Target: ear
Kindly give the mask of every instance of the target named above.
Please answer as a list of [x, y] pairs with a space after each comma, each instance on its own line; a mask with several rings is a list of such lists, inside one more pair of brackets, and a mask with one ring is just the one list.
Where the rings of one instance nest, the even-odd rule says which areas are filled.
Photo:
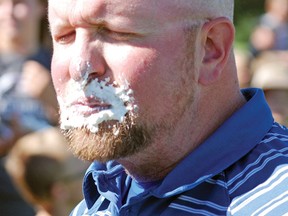
[[208, 85], [216, 81], [221, 75], [222, 71], [226, 64], [228, 58], [231, 53], [232, 45], [234, 40], [235, 30], [233, 25], [230, 20], [224, 17], [220, 17], [205, 23], [202, 28], [202, 35], [201, 33], [202, 41], [202, 52], [203, 54], [202, 59], [202, 63], [200, 67], [199, 83], [203, 85]]

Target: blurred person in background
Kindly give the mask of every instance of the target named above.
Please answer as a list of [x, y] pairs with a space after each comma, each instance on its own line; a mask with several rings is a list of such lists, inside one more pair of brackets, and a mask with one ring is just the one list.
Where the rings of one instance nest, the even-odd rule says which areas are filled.
[[274, 117], [275, 121], [280, 123], [283, 125], [288, 126], [288, 58], [285, 58], [277, 53], [273, 52], [268, 52], [260, 56], [254, 64], [253, 69], [253, 75], [251, 83], [252, 87], [263, 88], [266, 99], [271, 109], [273, 117]]
[[0, 120], [1, 124], [0, 131], [0, 155], [4, 155], [18, 138], [27, 133], [53, 125], [57, 122], [57, 109], [55, 93], [52, 86], [50, 71], [51, 54], [48, 48], [41, 45], [41, 27], [42, 21], [45, 17], [47, 1], [41, 0], [0, 0], [0, 28], [2, 29], [0, 33], [0, 99], [1, 103], [0, 110]]
[[88, 166], [88, 164], [74, 157], [67, 149], [66, 142], [58, 128], [49, 128], [26, 135], [17, 141], [7, 157], [6, 168], [25, 199], [34, 206], [38, 216], [50, 215], [53, 216], [63, 216], [68, 215], [72, 209], [79, 201], [83, 199], [81, 187], [82, 178]]
[[1, 181], [0, 188], [0, 215], [6, 216], [19, 216], [17, 215], [26, 216], [35, 216], [35, 211], [33, 208], [33, 206], [26, 201], [15, 186], [10, 176], [7, 172], [2, 163], [0, 165], [0, 183]]
[[264, 51], [271, 50], [280, 50], [278, 51], [288, 50], [288, 0], [265, 0], [265, 13], [259, 18], [259, 22], [256, 26], [251, 35], [250, 39], [251, 51], [254, 56], [256, 56], [260, 53]]
[[[14, 186], [9, 176], [4, 168], [5, 157], [18, 138], [30, 132], [55, 125], [58, 119], [55, 92], [52, 86], [50, 70], [51, 55], [48, 47], [42, 45], [41, 36], [45, 35], [44, 31], [46, 27], [42, 24], [46, 22], [46, 12], [47, 2], [44, 0], [0, 0], [0, 100], [0, 180], [1, 184], [0, 189], [0, 215], [4, 215], [15, 216], [19, 215], [24, 216], [34, 216], [35, 213], [32, 207], [25, 202]], [[47, 37], [45, 43], [49, 40]]]
[[251, 74], [250, 67], [251, 55], [250, 53], [243, 50], [235, 49], [235, 58], [237, 69], [237, 74], [240, 88], [246, 88], [250, 87], [251, 81]]

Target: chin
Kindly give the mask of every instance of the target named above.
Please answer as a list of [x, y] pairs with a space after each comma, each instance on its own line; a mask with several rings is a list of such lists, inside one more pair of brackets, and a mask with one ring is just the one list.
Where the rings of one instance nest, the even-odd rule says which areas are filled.
[[124, 121], [120, 123], [114, 121], [104, 122], [99, 125], [99, 129], [97, 132], [93, 133], [88, 129], [84, 126], [80, 128], [74, 128], [70, 129], [62, 130], [62, 132], [68, 141], [69, 147], [73, 153], [78, 157], [83, 160], [89, 161], [93, 161], [106, 162], [111, 160], [115, 160], [127, 157], [137, 153], [148, 146], [151, 141], [151, 133], [143, 126], [137, 126], [136, 122], [127, 116]]

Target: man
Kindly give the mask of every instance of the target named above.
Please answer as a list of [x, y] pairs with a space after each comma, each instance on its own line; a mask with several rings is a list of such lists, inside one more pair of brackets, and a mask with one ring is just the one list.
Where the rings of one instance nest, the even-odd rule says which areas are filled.
[[85, 176], [83, 186], [85, 200], [78, 205], [71, 214], [76, 215], [237, 215], [250, 215], [254, 212], [271, 212], [276, 215], [288, 212], [287, 197], [287, 178], [284, 173], [287, 168], [287, 131], [273, 120], [261, 90], [253, 89], [241, 92], [238, 85], [236, 69], [232, 48], [234, 37], [234, 28], [232, 22], [233, 1], [229, 0], [124, 0], [65, 0], [61, 1], [49, 0], [49, 19], [54, 48], [52, 63], [52, 75], [59, 101], [61, 112], [61, 126], [70, 143], [70, 148], [82, 159], [94, 161]]

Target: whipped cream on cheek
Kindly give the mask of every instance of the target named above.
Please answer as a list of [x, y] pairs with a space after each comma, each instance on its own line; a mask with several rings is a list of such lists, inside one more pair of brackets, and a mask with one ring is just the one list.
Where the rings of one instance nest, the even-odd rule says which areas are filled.
[[133, 91], [130, 89], [127, 80], [124, 85], [120, 85], [115, 82], [112, 84], [108, 84], [110, 80], [109, 77], [103, 81], [96, 79], [88, 83], [87, 82], [88, 78], [81, 82], [70, 81], [66, 89], [68, 93], [65, 96], [65, 100], [58, 96], [58, 100], [61, 112], [60, 122], [62, 129], [66, 129], [86, 127], [93, 133], [97, 133], [99, 124], [105, 121], [114, 120], [121, 122], [123, 121], [127, 112], [132, 110], [136, 111], [137, 106], [133, 105], [134, 99], [132, 95]]

